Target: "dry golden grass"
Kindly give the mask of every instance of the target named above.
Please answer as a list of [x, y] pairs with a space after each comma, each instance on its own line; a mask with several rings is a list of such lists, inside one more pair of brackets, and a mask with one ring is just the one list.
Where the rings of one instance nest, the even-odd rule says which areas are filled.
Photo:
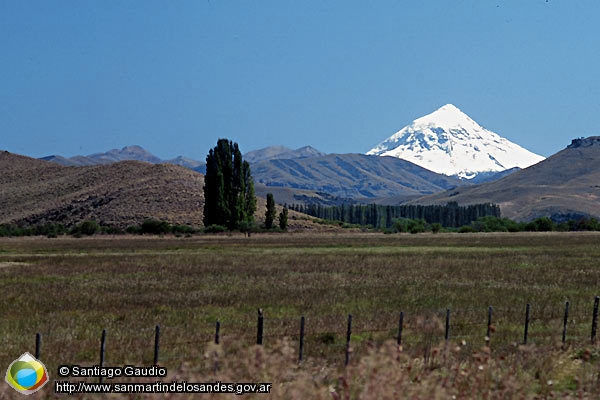
[[[499, 356], [485, 346], [473, 352], [460, 343], [444, 343], [432, 348], [430, 357], [426, 360], [399, 349], [392, 340], [370, 348], [346, 367], [313, 360], [298, 364], [295, 344], [287, 340], [282, 340], [270, 347], [255, 346], [241, 347], [233, 342], [220, 345], [206, 345], [204, 352], [198, 360], [185, 363], [160, 380], [166, 383], [179, 382], [206, 384], [223, 383], [272, 383], [270, 393], [246, 393], [243, 398], [310, 399], [336, 400], [343, 399], [377, 400], [384, 399], [544, 399], [552, 398], [573, 399], [594, 399], [600, 397], [600, 386], [598, 382], [598, 348], [579, 348], [566, 351], [550, 346], [516, 346], [510, 354]], [[240, 398], [235, 394], [198, 393], [176, 394], [171, 393], [151, 394], [131, 394], [103, 394], [107, 398], [198, 398]], [[47, 385], [31, 398], [61, 398], [65, 396], [54, 393], [53, 386]], [[103, 382], [124, 383], [155, 383], [157, 378], [143, 378], [131, 379], [117, 378]], [[11, 398], [17, 396], [9, 387], [0, 389], [0, 398]], [[97, 398], [99, 394], [78, 394], [75, 398]], [[97, 383], [98, 379], [86, 379], [91, 383]]]
[[[198, 236], [190, 238], [125, 236], [85, 238], [42, 238], [0, 239], [1, 336], [0, 365], [7, 366], [25, 351], [34, 352], [35, 332], [42, 334], [41, 358], [54, 378], [59, 364], [97, 365], [101, 330], [107, 329], [106, 365], [151, 365], [155, 324], [162, 326], [160, 364], [168, 367], [172, 378], [198, 382], [218, 380], [275, 382], [273, 398], [334, 398], [331, 389], [342, 398], [449, 398], [542, 398], [550, 394], [594, 397], [598, 392], [598, 348], [589, 344], [592, 305], [599, 281], [600, 235], [595, 233], [390, 235], [333, 233], [329, 234], [273, 234]], [[347, 314], [353, 314], [352, 356], [350, 368], [343, 368]], [[296, 366], [300, 315], [306, 316], [305, 364]], [[265, 312], [265, 348], [255, 348], [257, 307]], [[222, 348], [218, 349], [220, 368], [215, 376], [213, 339], [215, 322], [221, 320]], [[525, 303], [532, 305], [529, 347], [521, 348]], [[563, 306], [570, 300], [567, 350], [560, 350]], [[484, 349], [488, 306], [494, 306], [494, 326], [489, 351]], [[400, 310], [406, 312], [401, 354], [394, 343]], [[449, 345], [440, 345], [444, 336], [443, 319], [446, 307], [452, 310]], [[50, 389], [39, 396], [52, 396]]]

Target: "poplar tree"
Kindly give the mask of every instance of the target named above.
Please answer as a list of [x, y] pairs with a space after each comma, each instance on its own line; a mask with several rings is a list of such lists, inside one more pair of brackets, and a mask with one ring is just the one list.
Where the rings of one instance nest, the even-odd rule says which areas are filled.
[[276, 216], [276, 211], [274, 198], [272, 193], [268, 193], [267, 195], [266, 202], [265, 223], [265, 227], [266, 229], [270, 229], [273, 227], [273, 223]]
[[288, 223], [288, 208], [286, 207], [284, 207], [282, 211], [279, 215], [279, 223], [280, 229], [285, 231], [287, 229]]
[[226, 139], [219, 139], [216, 146], [209, 151], [206, 160], [206, 171], [204, 189], [205, 204], [203, 222], [205, 226], [216, 225], [224, 226], [231, 230], [239, 229], [244, 231], [249, 229], [254, 221], [254, 214], [256, 210], [256, 202], [253, 179], [251, 173], [249, 163], [243, 160], [238, 144]]

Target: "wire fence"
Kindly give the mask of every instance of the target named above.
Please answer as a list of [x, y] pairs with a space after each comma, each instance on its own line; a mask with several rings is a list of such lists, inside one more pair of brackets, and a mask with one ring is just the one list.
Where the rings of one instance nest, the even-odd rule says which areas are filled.
[[[447, 309], [409, 314], [402, 312], [384, 312], [373, 314], [326, 315], [287, 317], [268, 317], [260, 308], [257, 314], [244, 316], [241, 320], [229, 326], [221, 321], [190, 334], [189, 327], [159, 325], [141, 329], [136, 337], [128, 338], [116, 331], [111, 332], [104, 330], [95, 338], [89, 336], [81, 338], [67, 337], [55, 333], [47, 335], [35, 333], [35, 358], [44, 357], [45, 352], [57, 353], [52, 347], [64, 349], [81, 340], [77, 347], [86, 349], [71, 357], [95, 358], [101, 367], [107, 362], [106, 353], [111, 351], [111, 342], [127, 350], [127, 359], [153, 365], [196, 360], [204, 356], [207, 344], [212, 343], [220, 345], [225, 337], [240, 344], [269, 346], [285, 338], [296, 344], [298, 361], [321, 357], [347, 364], [367, 346], [388, 340], [395, 340], [402, 351], [423, 349], [442, 342], [457, 342], [474, 347], [487, 346], [492, 350], [501, 351], [519, 344], [558, 344], [565, 348], [576, 343], [596, 343], [600, 296], [595, 298], [592, 304], [574, 306], [567, 301], [562, 308], [546, 306], [537, 308], [527, 303], [521, 309], [513, 308], [477, 307], [461, 309]], [[114, 355], [108, 361], [116, 362]], [[68, 360], [73, 363], [79, 360]]]

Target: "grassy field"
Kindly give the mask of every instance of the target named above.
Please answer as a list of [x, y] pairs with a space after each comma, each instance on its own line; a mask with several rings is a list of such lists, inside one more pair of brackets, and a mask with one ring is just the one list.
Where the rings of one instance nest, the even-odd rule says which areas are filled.
[[[377, 398], [359, 395], [372, 379], [362, 374], [388, 357], [393, 347], [393, 360], [423, 371], [419, 377], [404, 373], [405, 384], [426, 381], [434, 391], [445, 375], [434, 375], [461, 365], [479, 371], [481, 356], [509, 375], [510, 368], [549, 357], [569, 365], [580, 360], [595, 362], [598, 348], [589, 344], [594, 297], [600, 294], [600, 235], [595, 233], [395, 235], [348, 233], [340, 234], [258, 234], [248, 238], [241, 236], [152, 237], [30, 238], [0, 239], [0, 286], [2, 293], [0, 312], [0, 365], [6, 367], [26, 350], [34, 354], [36, 332], [42, 336], [41, 357], [53, 377], [61, 364], [97, 365], [101, 331], [107, 329], [106, 365], [152, 365], [155, 324], [162, 326], [160, 364], [173, 371], [202, 380], [222, 373], [223, 379], [284, 379], [286, 398], [299, 381], [313, 398], [331, 398], [344, 392], [358, 398]], [[596, 386], [582, 386], [587, 377], [599, 373], [596, 365], [564, 373], [556, 364], [523, 373], [532, 381], [522, 378], [524, 396], [545, 394], [542, 383], [554, 380], [553, 389], [588, 394], [597, 392]], [[300, 316], [306, 316], [305, 365], [295, 365]], [[350, 368], [343, 369], [347, 315], [353, 314], [352, 357]], [[259, 352], [273, 361], [275, 371], [264, 367], [258, 376], [242, 359], [255, 358]], [[571, 302], [566, 351], [559, 351], [565, 300]], [[256, 342], [257, 308], [262, 308], [265, 318], [264, 349], [250, 346]], [[526, 303], [531, 303], [530, 347], [521, 348]], [[401, 358], [395, 345], [400, 310], [405, 313]], [[485, 347], [488, 306], [493, 306], [493, 330], [489, 348]], [[451, 309], [450, 344], [443, 348], [445, 310]], [[211, 346], [217, 319], [221, 324], [222, 346]], [[221, 357], [221, 372], [214, 372], [214, 357]], [[458, 393], [461, 381], [457, 377], [454, 390]], [[415, 392], [418, 399], [430, 392]]]

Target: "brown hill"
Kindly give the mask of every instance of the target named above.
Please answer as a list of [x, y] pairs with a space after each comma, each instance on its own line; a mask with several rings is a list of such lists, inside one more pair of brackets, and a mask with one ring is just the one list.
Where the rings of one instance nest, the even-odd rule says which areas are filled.
[[[104, 225], [123, 227], [140, 224], [145, 218], [155, 218], [175, 224], [188, 224], [198, 227], [202, 226], [204, 199], [203, 192], [204, 176], [187, 168], [170, 164], [151, 164], [139, 161], [124, 161], [106, 165], [72, 167], [62, 166], [55, 163], [0, 151], [0, 223], [12, 223], [24, 225], [36, 225], [48, 222], [59, 223], [69, 226], [90, 218]], [[341, 228], [318, 224], [305, 215], [289, 211], [289, 230], [294, 231], [321, 231], [340, 230]], [[256, 218], [258, 224], [263, 223], [267, 200], [258, 196]], [[277, 206], [277, 215], [281, 210], [281, 206]]]
[[500, 205], [503, 217], [526, 221], [547, 215], [557, 221], [584, 216], [600, 217], [600, 137], [590, 137], [583, 139], [576, 139], [565, 149], [535, 165], [496, 181], [475, 186], [460, 188], [421, 198], [412, 202], [420, 204], [445, 204], [450, 201], [455, 201], [461, 204], [471, 204], [492, 202]]
[[67, 167], [6, 152], [0, 152], [0, 191], [0, 223], [38, 224], [48, 222], [58, 222], [68, 225], [87, 219], [93, 219], [103, 224], [123, 227], [141, 223], [145, 218], [152, 217], [179, 224], [201, 225], [203, 205], [203, 175], [185, 168], [167, 164], [154, 165], [137, 161], [127, 161], [106, 165], [79, 167]]

